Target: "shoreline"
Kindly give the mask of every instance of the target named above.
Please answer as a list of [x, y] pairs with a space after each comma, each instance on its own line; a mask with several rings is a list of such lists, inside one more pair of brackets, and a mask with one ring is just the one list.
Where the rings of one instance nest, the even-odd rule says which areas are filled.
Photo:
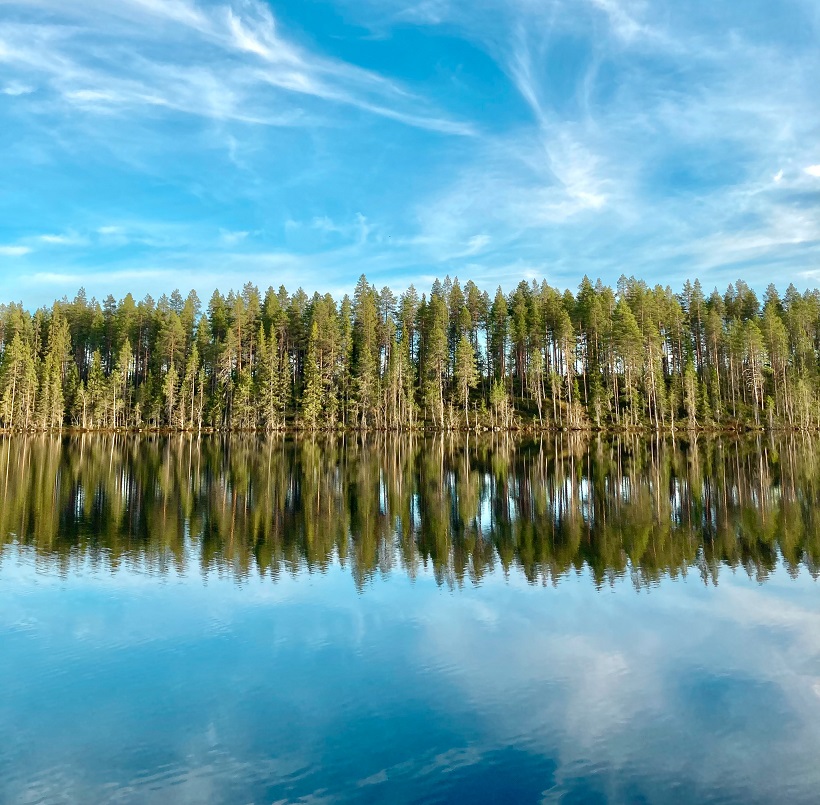
[[59, 428], [41, 428], [13, 429], [0, 427], [0, 435], [29, 435], [56, 434], [75, 435], [90, 434], [155, 435], [280, 435], [284, 436], [303, 435], [364, 435], [369, 434], [412, 435], [471, 434], [550, 435], [567, 434], [611, 436], [626, 435], [649, 436], [683, 436], [698, 435], [727, 436], [781, 434], [820, 434], [820, 428], [779, 425], [774, 427], [765, 426], [656, 428], [652, 427], [625, 428], [605, 427], [492, 427], [488, 426], [443, 428], [436, 426], [409, 428], [306, 428], [291, 426], [276, 429], [254, 428], [187, 428], [151, 427], [85, 428], [78, 426], [66, 426]]

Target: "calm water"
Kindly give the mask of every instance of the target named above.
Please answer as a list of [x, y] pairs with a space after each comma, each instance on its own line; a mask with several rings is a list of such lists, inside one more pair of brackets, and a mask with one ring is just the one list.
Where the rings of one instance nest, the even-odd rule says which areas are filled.
[[800, 438], [680, 441], [472, 438], [308, 440], [196, 437], [0, 437], [0, 802], [504, 802], [818, 802], [820, 793], [820, 443]]

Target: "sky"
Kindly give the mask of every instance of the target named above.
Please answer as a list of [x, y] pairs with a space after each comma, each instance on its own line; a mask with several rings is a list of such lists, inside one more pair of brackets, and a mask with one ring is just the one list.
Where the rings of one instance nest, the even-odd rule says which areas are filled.
[[89, 296], [154, 295], [195, 288], [203, 299], [246, 283], [343, 295], [363, 273], [379, 287], [428, 289], [434, 277], [472, 279], [490, 292], [532, 279], [575, 290], [584, 274], [613, 285], [623, 273], [679, 289], [686, 278], [700, 278], [707, 292], [742, 277], [754, 288], [820, 285], [820, 0], [334, 0], [0, 0], [0, 300], [39, 306], [85, 287]]

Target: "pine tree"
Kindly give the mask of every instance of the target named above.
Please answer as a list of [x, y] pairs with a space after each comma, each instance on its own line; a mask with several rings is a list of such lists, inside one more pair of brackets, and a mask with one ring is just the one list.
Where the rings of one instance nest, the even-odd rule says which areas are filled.
[[173, 427], [174, 418], [178, 389], [178, 374], [174, 363], [172, 359], [167, 373], [164, 379], [162, 389], [164, 403], [165, 423], [168, 427]]
[[496, 290], [495, 298], [490, 309], [489, 322], [489, 338], [493, 375], [497, 381], [506, 377], [506, 355], [508, 323], [508, 306], [500, 286]]
[[422, 373], [426, 380], [425, 395], [427, 402], [434, 414], [434, 420], [438, 419], [440, 428], [444, 429], [444, 389], [447, 369], [449, 364], [447, 334], [448, 318], [447, 307], [441, 295], [435, 295], [431, 297], [428, 312], [429, 321]]
[[[820, 291], [767, 288], [762, 309], [756, 293], [742, 280], [705, 298], [700, 282], [686, 283], [680, 294], [627, 276], [618, 280], [617, 291], [584, 278], [575, 294], [542, 284], [520, 282], [507, 298], [499, 287], [493, 301], [471, 281], [436, 280], [427, 298], [411, 287], [398, 297], [387, 287], [378, 292], [361, 276], [353, 300], [344, 297], [338, 307], [331, 296], [269, 288], [262, 303], [255, 285], [212, 297], [204, 316], [195, 292], [142, 299], [106, 297], [102, 305], [81, 290], [75, 298], [29, 314], [20, 304], [0, 305], [0, 428], [51, 429], [68, 423], [93, 428], [145, 425], [185, 430], [193, 427], [282, 429], [297, 413], [299, 422], [317, 427], [413, 429], [419, 423], [441, 429], [456, 427], [464, 408], [464, 423], [475, 424], [469, 405], [491, 412], [494, 426], [512, 427], [518, 417], [542, 427], [648, 427], [659, 432], [671, 427], [753, 426], [814, 428], [820, 424]], [[471, 356], [474, 381], [464, 390]]]
[[[101, 354], [99, 350], [94, 350], [86, 384], [87, 402], [84, 406], [84, 427], [88, 426], [92, 428], [103, 428], [107, 426], [106, 413], [108, 396], [106, 386], [106, 379], [103, 371]], [[89, 417], [86, 424], [86, 415]]]
[[120, 422], [118, 411], [121, 407], [123, 414], [121, 423], [125, 426], [129, 425], [131, 403], [129, 377], [130, 379], [133, 354], [129, 340], [126, 337], [117, 359], [115, 368], [110, 377], [113, 401], [113, 424], [116, 428]]
[[185, 366], [185, 370], [179, 390], [179, 398], [177, 404], [177, 412], [175, 418], [178, 427], [184, 430], [194, 426], [195, 402], [197, 390], [196, 385], [199, 368], [199, 352], [196, 344], [193, 344]]
[[37, 381], [36, 364], [32, 354], [17, 331], [4, 353], [2, 366], [0, 370], [0, 421], [5, 427], [13, 429], [27, 429], [32, 422], [36, 397]]
[[356, 287], [353, 306], [354, 318], [353, 341], [353, 382], [361, 426], [365, 427], [374, 420], [376, 402], [378, 398], [379, 369], [378, 360], [378, 325], [379, 321], [374, 289], [368, 285], [366, 277], [362, 274]]
[[251, 430], [254, 426], [254, 412], [252, 402], [252, 379], [249, 367], [247, 365], [238, 372], [238, 378], [233, 391], [230, 419], [230, 428], [238, 430]]
[[300, 410], [302, 421], [308, 429], [315, 430], [318, 422], [322, 407], [322, 381], [317, 356], [318, 327], [315, 320], [311, 327], [305, 364], [305, 378]]
[[463, 333], [456, 348], [454, 372], [456, 389], [464, 407], [465, 421], [469, 429], [469, 398], [470, 390], [478, 384], [478, 375], [473, 347], [467, 335]]

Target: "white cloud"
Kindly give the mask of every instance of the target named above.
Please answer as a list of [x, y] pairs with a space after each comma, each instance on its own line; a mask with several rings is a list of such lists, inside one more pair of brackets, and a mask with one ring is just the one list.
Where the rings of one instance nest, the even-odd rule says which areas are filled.
[[[13, 146], [40, 150], [37, 164], [57, 164], [64, 153], [97, 146], [129, 171], [158, 177], [191, 220], [184, 234], [141, 225], [138, 195], [110, 206], [125, 226], [88, 229], [88, 240], [106, 248], [127, 243], [157, 249], [156, 261], [187, 263], [189, 250], [202, 263], [202, 244], [236, 246], [235, 276], [257, 270], [252, 253], [265, 263], [285, 242], [307, 258], [295, 280], [330, 288], [365, 270], [391, 283], [426, 274], [461, 273], [489, 283], [545, 274], [574, 286], [583, 272], [614, 282], [622, 271], [671, 282], [700, 271], [705, 285], [777, 274], [785, 284], [820, 261], [817, 206], [810, 192], [820, 174], [811, 146], [820, 118], [813, 77], [820, 71], [820, 51], [784, 48], [776, 30], [761, 33], [756, 22], [727, 4], [705, 14], [697, 5], [685, 12], [667, 0], [511, 0], [342, 0], [345, 19], [389, 40], [392, 26], [446, 25], [446, 34], [467, 42], [458, 70], [445, 57], [431, 74], [402, 81], [327, 55], [291, 30], [260, 0], [82, 0], [4, 0], [16, 12], [0, 20], [0, 61], [6, 86], [37, 87], [36, 103], [56, 120], [54, 131]], [[421, 138], [375, 129], [384, 119], [470, 138]], [[278, 211], [263, 232], [252, 231], [255, 218], [235, 219], [237, 197], [243, 207]], [[214, 173], [168, 162], [190, 146], [194, 160], [214, 160]], [[35, 248], [67, 237], [50, 218], [55, 240], [7, 237]], [[474, 48], [498, 68], [472, 73]], [[185, 144], [167, 133], [187, 114]], [[236, 227], [214, 235], [214, 219]], [[195, 200], [205, 195], [215, 204], [204, 211]], [[54, 269], [55, 251], [46, 249], [46, 269]], [[220, 218], [218, 204], [231, 205], [231, 214]], [[298, 135], [271, 127], [304, 128]], [[579, 58], [562, 58], [567, 47]]]
[[316, 216], [311, 222], [311, 227], [319, 231], [329, 233], [343, 233], [343, 228], [335, 223], [329, 216]]
[[0, 256], [11, 257], [20, 257], [29, 254], [32, 250], [30, 247], [17, 245], [2, 245], [0, 248]]
[[0, 91], [0, 94], [14, 97], [26, 95], [35, 92], [35, 89], [31, 86], [25, 84], [13, 82], [4, 86]]
[[578, 200], [583, 207], [598, 210], [602, 208], [606, 203], [606, 195], [599, 193], [590, 192], [583, 190], [575, 190], [570, 192], [574, 198]]
[[[314, 217], [310, 223], [310, 229], [328, 235], [336, 235], [358, 245], [363, 245], [367, 243], [374, 227], [362, 213], [356, 213], [352, 220], [339, 222], [326, 215]], [[286, 230], [295, 231], [302, 227], [302, 223], [288, 219], [285, 223]]]
[[82, 103], [91, 102], [89, 103], [100, 102], [121, 102], [125, 99], [113, 91], [84, 89], [80, 90], [67, 91], [64, 96], [69, 100]]
[[357, 213], [355, 217], [355, 223], [354, 227], [357, 234], [358, 243], [364, 245], [368, 240], [373, 228], [368, 222], [367, 218], [361, 213]]
[[[758, 28], [764, 9], [749, 17], [726, 5], [718, 13], [725, 24], [720, 30], [698, 7], [685, 11], [671, 3], [650, 4], [642, 0], [494, 0], [478, 5], [459, 0], [378, 1], [347, 0], [347, 10], [366, 26], [371, 16], [377, 33], [388, 37], [391, 27], [409, 23], [446, 24], [489, 55], [517, 89], [531, 122], [497, 129], [441, 172], [438, 186], [417, 202], [418, 233], [404, 240], [434, 260], [463, 259], [464, 245], [478, 228], [493, 236], [493, 254], [473, 256], [471, 269], [488, 276], [496, 271], [492, 264], [501, 247], [512, 264], [533, 265], [572, 277], [588, 272], [614, 282], [623, 270], [666, 278], [707, 271], [706, 283], [745, 267], [751, 281], [767, 275], [762, 266], [793, 266], [791, 276], [820, 257], [815, 208], [810, 199], [773, 191], [773, 185], [792, 185], [796, 167], [807, 164], [805, 150], [820, 122], [814, 77], [820, 68], [817, 49], [783, 47], [782, 32]], [[576, 63], [555, 62], [568, 40], [583, 42]], [[769, 165], [783, 165], [773, 177]]]
[[485, 248], [492, 240], [490, 236], [485, 234], [479, 234], [470, 238], [467, 245], [467, 249], [463, 252], [463, 256], [470, 256], [475, 255], [483, 251]]
[[207, 230], [190, 223], [180, 223], [158, 219], [136, 217], [125, 220], [121, 223], [100, 226], [95, 230], [98, 244], [105, 247], [118, 247], [135, 244], [145, 247], [161, 249], [169, 253], [183, 253], [202, 241], [214, 242], [213, 229]]
[[125, 0], [130, 3], [154, 16], [165, 17], [171, 20], [199, 29], [207, 29], [208, 25], [207, 19], [203, 13], [190, 3], [179, 0]]
[[173, 282], [175, 275], [171, 269], [133, 268], [129, 269], [123, 268], [95, 274], [86, 272], [50, 271], [38, 271], [31, 275], [24, 278], [25, 283], [36, 286], [43, 285], [50, 285], [73, 287], [83, 286], [93, 290], [101, 296], [111, 291], [112, 286], [123, 281], [155, 280], [160, 279], [167, 283]]
[[74, 232], [69, 232], [62, 234], [45, 234], [38, 236], [37, 240], [42, 243], [55, 246], [74, 246], [83, 245], [88, 242], [86, 238]]
[[220, 229], [220, 240], [225, 244], [231, 246], [236, 245], [244, 241], [249, 236], [250, 232], [248, 231], [233, 231], [224, 229]]
[[[235, 15], [230, 8], [228, 14], [229, 27], [236, 45], [239, 49], [262, 57], [267, 60], [274, 60], [276, 53], [271, 47], [263, 43], [244, 28], [240, 18]], [[272, 39], [273, 29], [273, 22], [272, 18], [268, 14], [266, 20], [268, 37]]]
[[641, 27], [617, 0], [590, 0], [591, 4], [605, 13], [608, 17], [613, 28], [619, 36], [626, 40], [630, 40], [640, 33]]
[[[22, 77], [44, 79], [65, 101], [90, 113], [114, 112], [141, 107], [172, 110], [203, 117], [272, 126], [309, 124], [314, 118], [282, 94], [295, 93], [323, 102], [343, 105], [411, 126], [456, 135], [473, 135], [472, 126], [447, 117], [424, 100], [374, 72], [340, 60], [325, 57], [298, 46], [280, 35], [269, 6], [256, 0], [200, 8], [189, 3], [152, 0], [126, 0], [121, 4], [66, 4], [52, 0], [37, 0], [37, 4], [51, 11], [55, 22], [0, 23], [3, 62]], [[319, 107], [319, 112], [330, 116], [333, 111]]]

